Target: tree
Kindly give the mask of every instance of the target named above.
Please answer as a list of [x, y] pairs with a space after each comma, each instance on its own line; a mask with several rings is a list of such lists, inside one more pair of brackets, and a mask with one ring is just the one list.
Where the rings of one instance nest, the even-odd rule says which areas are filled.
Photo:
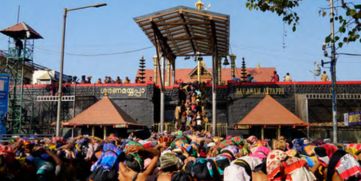
[[[335, 42], [338, 48], [340, 48], [346, 43], [354, 42], [359, 41], [361, 44], [361, 39], [360, 35], [361, 31], [361, 3], [356, 4], [350, 0], [350, 2], [346, 2], [345, 0], [340, 0], [342, 1], [337, 1], [334, 7], [338, 9], [338, 14], [335, 14], [335, 20], [338, 24], [338, 30], [333, 41], [331, 35], [326, 36], [325, 43]], [[246, 7], [250, 10], [259, 10], [263, 12], [270, 12], [275, 13], [282, 18], [284, 22], [291, 26], [293, 31], [296, 31], [296, 28], [300, 19], [298, 15], [294, 10], [299, 7], [302, 0], [246, 0]], [[326, 10], [328, 10], [331, 8], [323, 8], [319, 11], [322, 16], [326, 16], [327, 14]], [[330, 18], [330, 22], [334, 20]]]

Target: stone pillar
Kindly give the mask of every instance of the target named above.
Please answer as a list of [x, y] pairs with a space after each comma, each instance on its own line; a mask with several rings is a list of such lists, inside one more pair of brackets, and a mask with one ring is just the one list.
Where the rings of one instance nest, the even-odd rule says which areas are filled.
[[200, 84], [201, 80], [201, 61], [199, 60], [197, 60], [197, 80]]

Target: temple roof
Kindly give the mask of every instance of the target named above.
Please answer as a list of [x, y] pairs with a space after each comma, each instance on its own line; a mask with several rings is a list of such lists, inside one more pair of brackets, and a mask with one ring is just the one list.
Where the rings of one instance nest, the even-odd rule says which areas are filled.
[[291, 112], [286, 108], [274, 99], [269, 95], [266, 95], [263, 100], [260, 101], [242, 120], [235, 125], [288, 125], [301, 126], [305, 126], [308, 124], [302, 120], [297, 116]]
[[142, 126], [144, 126], [138, 123], [120, 108], [114, 103], [106, 96], [103, 97], [103, 98], [86, 109], [82, 112], [77, 115], [68, 122], [65, 124], [68, 126], [73, 126], [96, 125], [104, 125], [111, 126], [128, 127], [128, 125]]

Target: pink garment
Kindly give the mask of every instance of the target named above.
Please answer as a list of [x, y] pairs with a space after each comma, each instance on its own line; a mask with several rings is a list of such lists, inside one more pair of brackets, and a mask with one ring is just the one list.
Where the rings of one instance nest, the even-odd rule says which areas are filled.
[[258, 147], [257, 147], [253, 150], [255, 151], [251, 153], [251, 156], [256, 157], [260, 159], [264, 159], [268, 157], [267, 156], [270, 152], [271, 150], [268, 148], [264, 146], [260, 146]]

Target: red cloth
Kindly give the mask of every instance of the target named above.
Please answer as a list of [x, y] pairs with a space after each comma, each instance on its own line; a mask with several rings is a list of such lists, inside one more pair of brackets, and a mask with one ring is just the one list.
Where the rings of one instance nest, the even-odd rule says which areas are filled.
[[332, 157], [333, 153], [334, 153], [338, 150], [337, 146], [336, 146], [332, 144], [324, 144], [323, 147], [325, 148], [327, 156], [330, 158]]

